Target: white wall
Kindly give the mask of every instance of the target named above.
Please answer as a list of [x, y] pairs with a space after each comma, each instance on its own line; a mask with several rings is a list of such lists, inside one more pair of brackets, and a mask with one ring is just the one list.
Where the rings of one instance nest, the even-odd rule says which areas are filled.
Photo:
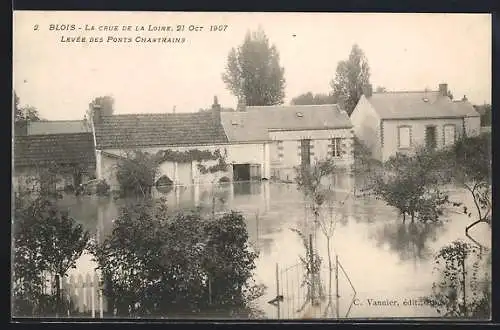
[[[206, 150], [213, 152], [218, 149], [223, 153], [227, 153], [226, 161], [228, 164], [239, 163], [244, 163], [261, 164], [263, 175], [268, 175], [269, 171], [269, 147], [265, 147], [264, 144], [233, 144], [231, 145], [197, 146], [185, 147], [159, 147], [143, 148], [140, 150], [154, 154], [161, 150], [165, 150], [169, 149], [179, 151], [185, 151], [191, 149]], [[230, 166], [226, 172], [210, 173], [202, 174], [195, 163], [191, 164], [187, 164], [168, 162], [164, 162], [160, 165], [158, 178], [162, 175], [166, 175], [177, 184], [184, 185], [188, 185], [194, 183], [200, 183], [204, 184], [219, 180], [221, 177], [226, 176], [232, 180], [232, 167]], [[116, 179], [115, 168], [118, 159], [105, 155], [97, 157], [100, 162], [100, 170], [101, 174], [100, 178], [104, 178], [110, 185], [114, 189], [118, 189], [118, 183]], [[124, 151], [117, 149], [107, 149], [106, 152], [117, 156], [124, 155]], [[202, 164], [207, 167], [216, 164], [218, 161], [203, 161]]]
[[354, 127], [353, 127], [355, 135], [363, 145], [367, 147], [371, 152], [373, 159], [382, 160], [382, 158], [380, 128], [380, 118], [372, 106], [363, 94], [352, 113], [350, 119]]

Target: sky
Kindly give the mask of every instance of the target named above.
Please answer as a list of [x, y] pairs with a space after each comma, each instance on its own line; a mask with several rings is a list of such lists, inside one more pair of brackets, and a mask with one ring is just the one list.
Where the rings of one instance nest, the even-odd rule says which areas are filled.
[[[210, 107], [215, 95], [223, 107], [236, 107], [237, 101], [220, 78], [225, 69], [228, 52], [241, 44], [247, 31], [262, 27], [269, 39], [278, 48], [281, 64], [285, 69], [287, 105], [293, 97], [306, 92], [328, 93], [338, 62], [347, 58], [353, 44], [358, 44], [367, 57], [371, 71], [371, 82], [374, 87], [382, 86], [390, 90], [409, 90], [438, 89], [439, 83], [447, 83], [456, 99], [465, 95], [474, 104], [491, 103], [491, 14], [408, 14], [298, 13], [220, 13], [100, 12], [61, 12], [15, 11], [13, 22], [13, 85], [22, 105], [36, 106], [43, 118], [50, 120], [65, 120], [82, 119], [90, 101], [97, 96], [110, 95], [115, 98], [115, 114], [173, 112], [191, 112]], [[133, 42], [137, 36], [186, 38], [184, 43], [145, 43]], [[148, 26], [173, 26], [174, 32], [147, 31]], [[130, 43], [106, 42], [108, 38], [133, 38]], [[99, 26], [118, 26], [119, 31], [99, 31]], [[225, 31], [209, 31], [212, 25], [226, 25]], [[61, 42], [78, 36], [86, 38], [85, 42]], [[104, 43], [88, 42], [91, 37], [104, 37]], [[61, 25], [73, 25], [75, 30], [60, 30]], [[184, 31], [175, 32], [177, 25], [184, 25]], [[123, 25], [132, 27], [130, 31], [122, 31]], [[57, 31], [49, 27], [59, 24]], [[135, 31], [142, 26], [146, 31]]]

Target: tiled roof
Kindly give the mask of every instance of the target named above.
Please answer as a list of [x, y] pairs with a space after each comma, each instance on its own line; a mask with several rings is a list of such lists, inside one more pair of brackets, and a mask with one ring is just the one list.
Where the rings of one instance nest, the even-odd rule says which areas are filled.
[[448, 97], [441, 96], [438, 91], [424, 91], [420, 92], [392, 92], [374, 93], [371, 97], [367, 98], [381, 118], [382, 119], [395, 119], [416, 118], [420, 119], [431, 118], [459, 117], [472, 116], [479, 116], [470, 103], [466, 101], [454, 102]]
[[92, 134], [88, 133], [77, 133], [73, 134], [53, 134], [22, 136], [16, 136], [14, 139], [14, 162], [15, 166], [37, 166], [45, 163], [52, 162], [63, 165], [75, 164], [86, 165], [90, 165], [95, 164], [95, 154]]
[[89, 133], [90, 131], [89, 127], [81, 120], [62, 120], [60, 121], [43, 121], [29, 122], [27, 134], [29, 135], [52, 134], [82, 133]]
[[337, 105], [333, 104], [325, 105], [310, 105], [246, 107], [245, 111], [229, 112], [225, 112], [221, 113], [221, 117], [224, 128], [230, 142], [269, 141], [269, 131], [276, 130], [285, 130], [289, 131], [346, 128], [353, 127], [346, 112], [342, 111]]
[[214, 120], [213, 112], [184, 113], [134, 114], [121, 115], [103, 116], [101, 123], [95, 125], [96, 141], [97, 149], [130, 148], [137, 147], [162, 146], [201, 145], [227, 143], [228, 141], [221, 124], [219, 120]]

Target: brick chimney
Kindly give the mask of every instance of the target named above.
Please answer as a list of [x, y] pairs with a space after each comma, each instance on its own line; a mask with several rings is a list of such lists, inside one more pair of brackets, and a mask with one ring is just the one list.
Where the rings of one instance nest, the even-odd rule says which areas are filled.
[[94, 125], [102, 123], [102, 109], [100, 105], [98, 104], [90, 103], [89, 106], [90, 110], [93, 115], [92, 119], [94, 123]]
[[444, 97], [448, 96], [448, 85], [446, 83], [442, 83], [440, 84], [439, 85], [439, 92], [440, 96], [446, 96]]
[[362, 94], [366, 97], [368, 98], [372, 96], [372, 86], [371, 84], [367, 84], [362, 87]]
[[214, 100], [212, 106], [212, 112], [213, 120], [215, 124], [219, 124], [221, 121], [221, 106], [218, 102], [218, 100], [217, 96], [214, 96]]

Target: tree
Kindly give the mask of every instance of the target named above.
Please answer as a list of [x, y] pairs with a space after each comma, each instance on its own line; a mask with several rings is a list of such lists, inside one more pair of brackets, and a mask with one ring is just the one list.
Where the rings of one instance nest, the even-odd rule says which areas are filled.
[[477, 247], [459, 240], [457, 240], [443, 247], [435, 257], [436, 270], [439, 270], [440, 280], [433, 284], [433, 291], [431, 295], [424, 297], [424, 301], [434, 307], [438, 313], [446, 317], [463, 318], [479, 318], [486, 319], [491, 317], [491, 276], [490, 272], [491, 266], [491, 254], [485, 258], [479, 251]]
[[363, 52], [356, 43], [355, 45], [353, 45], [348, 59], [339, 62], [337, 66], [335, 78], [330, 83], [334, 95], [338, 98], [341, 105], [347, 112], [350, 115], [354, 109], [362, 94], [362, 86], [369, 84], [370, 72], [368, 62]]
[[[67, 273], [70, 268], [74, 268], [77, 260], [82, 254], [89, 240], [89, 233], [65, 212], [61, 212], [51, 198], [43, 195], [33, 198], [28, 193], [16, 196], [15, 206], [14, 243], [13, 284], [14, 307], [18, 315], [32, 315], [45, 316], [49, 313], [65, 313], [60, 286], [60, 281]], [[55, 294], [45, 294], [43, 289], [47, 278], [47, 274], [54, 277], [53, 285], [56, 289]]]
[[116, 308], [118, 316], [185, 316], [223, 309], [227, 311], [244, 309], [249, 301], [255, 298], [255, 288], [249, 290], [256, 254], [248, 250], [248, 235], [243, 217], [235, 213], [228, 213], [217, 219], [207, 218], [196, 212], [184, 212], [169, 214], [164, 200], [145, 199], [128, 204], [122, 208], [121, 213], [115, 221], [112, 234], [103, 242], [93, 247], [93, 253], [105, 280], [104, 290], [111, 303], [111, 309]]
[[152, 189], [155, 183], [155, 179], [159, 169], [159, 165], [157, 157], [146, 152], [138, 150], [134, 151], [125, 152], [125, 155], [116, 163], [116, 175], [122, 196], [141, 196], [146, 197], [151, 195]]
[[14, 92], [14, 100], [13, 104], [14, 118], [14, 122], [16, 123], [24, 121], [38, 121], [42, 120], [37, 109], [33, 106], [30, 105], [20, 106], [20, 99], [17, 95], [15, 91]]
[[294, 105], [310, 105], [331, 104], [335, 104], [337, 100], [333, 95], [321, 94], [314, 94], [311, 92], [307, 92], [296, 97], [291, 100], [291, 104]]
[[482, 105], [474, 105], [475, 110], [480, 113], [481, 122], [481, 126], [491, 126], [491, 123], [492, 109], [490, 104], [486, 104]]
[[239, 101], [249, 106], [261, 106], [282, 104], [285, 94], [284, 90], [285, 86], [284, 68], [280, 66], [280, 60], [279, 53], [275, 46], [270, 44], [268, 38], [260, 27], [257, 31], [247, 33], [241, 47], [231, 49], [228, 55], [226, 68], [222, 78], [228, 89], [237, 97]]
[[381, 86], [377, 86], [376, 91], [375, 89], [376, 93], [383, 93], [387, 92], [387, 89], [385, 87]]
[[[483, 222], [491, 224], [492, 198], [491, 193], [492, 180], [491, 151], [491, 134], [482, 134], [478, 136], [460, 138], [452, 147], [438, 154], [439, 158], [447, 160], [447, 165], [450, 170], [448, 173], [453, 181], [466, 189], [470, 194], [473, 199], [475, 209], [477, 213], [476, 221], [467, 226], [466, 234], [470, 228], [478, 223]], [[472, 213], [464, 206], [464, 213], [471, 217]]]
[[384, 165], [384, 172], [376, 174], [374, 181], [374, 186], [373, 191], [376, 196], [384, 201], [388, 204], [398, 209], [403, 216], [403, 223], [406, 219], [406, 215], [411, 216], [412, 223], [417, 216], [423, 222], [431, 221], [436, 222], [442, 214], [444, 206], [449, 202], [449, 198], [447, 194], [442, 192], [440, 188], [441, 184], [447, 181], [447, 177], [443, 173], [446, 169], [443, 161], [439, 159], [433, 151], [422, 149], [418, 149], [415, 154], [411, 156], [399, 153], [389, 159]]

